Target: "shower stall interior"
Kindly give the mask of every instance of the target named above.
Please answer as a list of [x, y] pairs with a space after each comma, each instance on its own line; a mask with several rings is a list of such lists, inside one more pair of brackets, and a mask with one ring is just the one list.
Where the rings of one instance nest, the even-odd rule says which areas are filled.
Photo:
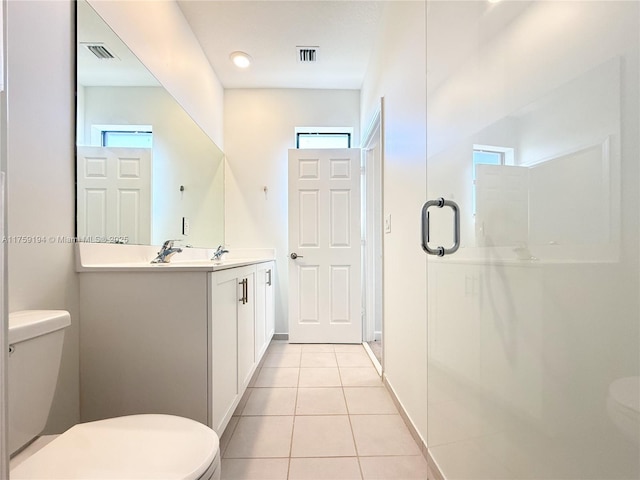
[[639, 1], [521, 1], [493, 3], [482, 1], [427, 1], [427, 199], [422, 221], [427, 264], [428, 332], [428, 452], [446, 479], [640, 479], [640, 459], [638, 409], [640, 364], [639, 201], [640, 130], [639, 115]]

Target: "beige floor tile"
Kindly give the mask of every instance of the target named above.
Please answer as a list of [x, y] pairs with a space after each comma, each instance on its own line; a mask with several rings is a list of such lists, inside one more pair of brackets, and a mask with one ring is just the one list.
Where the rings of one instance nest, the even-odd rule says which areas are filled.
[[336, 352], [336, 356], [339, 367], [372, 367], [372, 363], [367, 353], [363, 350], [360, 352]]
[[398, 413], [389, 393], [385, 387], [382, 386], [378, 387], [343, 387], [348, 409], [350, 414], [394, 414]]
[[[258, 376], [262, 367], [260, 364], [255, 370], [247, 386], [248, 388], [252, 388], [254, 386]], [[263, 358], [263, 361], [266, 356], [266, 354]]]
[[220, 439], [220, 445], [219, 450], [221, 455], [223, 456], [225, 452], [238, 421], [239, 417], [234, 416], [230, 420], [225, 429]]
[[427, 464], [425, 459], [420, 455], [414, 456], [398, 456], [376, 457], [360, 457], [360, 463], [364, 480], [395, 480], [399, 479], [406, 480], [425, 480], [427, 477]]
[[357, 353], [364, 352], [364, 347], [360, 344], [335, 344], [334, 347], [336, 353], [340, 352], [341, 353]]
[[332, 415], [347, 414], [347, 409], [342, 388], [326, 388], [299, 388], [297, 402], [295, 412], [296, 415]]
[[222, 474], [220, 480], [287, 480], [289, 458], [275, 458], [273, 459], [223, 459], [221, 467]]
[[242, 416], [271, 415], [294, 415], [296, 400], [297, 388], [254, 388], [242, 412]]
[[333, 344], [304, 344], [302, 347], [302, 353], [309, 352], [318, 352], [331, 353], [335, 352]]
[[360, 472], [358, 461], [357, 457], [342, 457], [338, 458], [295, 458], [291, 459], [289, 471], [289, 480], [357, 480], [362, 478]]
[[377, 372], [374, 367], [370, 366], [371, 367], [342, 367], [339, 369], [342, 383], [343, 386], [359, 387], [370, 386], [382, 386], [382, 380], [380, 376]]
[[263, 368], [268, 367], [300, 367], [300, 360], [301, 356], [300, 353], [286, 353], [282, 354], [276, 353], [271, 354], [267, 354], [263, 364]]
[[[349, 417], [345, 415], [338, 416], [296, 416], [293, 433], [291, 457], [326, 457], [355, 456], [356, 452], [349, 422]], [[281, 418], [279, 417], [263, 417], [267, 418]]]
[[405, 455], [420, 455], [420, 450], [414, 440], [400, 416], [401, 415], [351, 415], [350, 418], [354, 436], [359, 456]]
[[316, 352], [303, 352], [301, 358], [301, 367], [318, 367], [322, 368], [327, 367], [337, 367], [336, 358], [336, 353]]
[[226, 458], [289, 457], [294, 416], [258, 416], [256, 417], [241, 417], [230, 440], [224, 456]]
[[266, 353], [269, 354], [275, 353], [279, 354], [290, 353], [300, 353], [302, 348], [302, 344], [289, 344], [288, 341], [277, 341], [273, 340], [269, 346]]
[[233, 416], [241, 416], [245, 406], [253, 390], [254, 389], [248, 387], [239, 402], [233, 414]]
[[264, 387], [296, 387], [298, 383], [299, 368], [262, 368], [254, 386], [255, 388]]
[[298, 386], [301, 387], [341, 387], [341, 380], [338, 368], [301, 368], [300, 371], [299, 382]]

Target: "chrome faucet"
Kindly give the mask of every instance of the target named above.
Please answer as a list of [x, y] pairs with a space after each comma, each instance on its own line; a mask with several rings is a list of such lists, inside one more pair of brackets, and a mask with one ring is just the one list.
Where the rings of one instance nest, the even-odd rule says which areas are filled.
[[224, 249], [222, 245], [219, 245], [213, 255], [211, 259], [211, 260], [216, 261], [221, 261], [222, 255], [223, 255], [229, 251], [225, 249]]
[[172, 256], [176, 253], [182, 252], [182, 248], [174, 248], [174, 240], [168, 240], [164, 242], [164, 243], [156, 258], [150, 262], [153, 263], [169, 263]]

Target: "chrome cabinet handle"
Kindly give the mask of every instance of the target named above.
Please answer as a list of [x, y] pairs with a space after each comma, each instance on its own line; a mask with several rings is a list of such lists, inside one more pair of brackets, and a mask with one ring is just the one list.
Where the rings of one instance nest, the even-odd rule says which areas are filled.
[[294, 260], [298, 258], [303, 258], [303, 256], [301, 255], [297, 255], [299, 254], [295, 253], [296, 252], [290, 254], [290, 258]]
[[[429, 200], [423, 205], [421, 214], [422, 230], [422, 247], [425, 252], [431, 255], [443, 256], [455, 253], [458, 249], [460, 245], [460, 218], [459, 207], [454, 201], [445, 199], [441, 197], [435, 200]], [[429, 239], [429, 207], [436, 207], [441, 208], [445, 206], [450, 207], [454, 213], [454, 223], [453, 236], [454, 244], [449, 248], [439, 246], [432, 248], [428, 245]]]
[[267, 285], [267, 286], [271, 286], [272, 284], [272, 270], [270, 269], [266, 272], [268, 276]]
[[248, 301], [248, 279], [245, 278], [239, 282], [239, 285], [242, 285], [242, 296], [240, 300], [239, 300], [243, 305], [247, 303]]

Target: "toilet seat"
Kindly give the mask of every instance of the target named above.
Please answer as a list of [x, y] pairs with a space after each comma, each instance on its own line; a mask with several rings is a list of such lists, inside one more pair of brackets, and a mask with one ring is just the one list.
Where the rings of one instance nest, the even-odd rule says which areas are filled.
[[196, 421], [176, 416], [151, 414], [120, 417], [75, 425], [26, 460], [10, 472], [12, 479], [114, 479], [165, 479], [196, 480], [207, 477], [213, 471], [219, 470], [218, 463], [219, 439], [214, 431]]

